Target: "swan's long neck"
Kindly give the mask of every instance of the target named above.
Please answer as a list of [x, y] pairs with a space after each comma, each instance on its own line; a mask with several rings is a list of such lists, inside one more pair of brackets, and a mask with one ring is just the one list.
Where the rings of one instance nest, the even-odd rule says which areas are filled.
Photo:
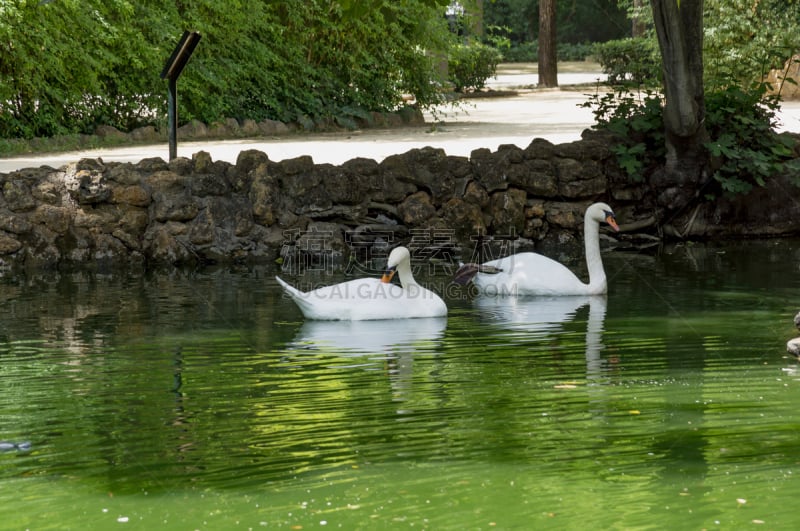
[[584, 222], [585, 253], [589, 278], [589, 294], [600, 294], [607, 292], [607, 282], [600, 251], [599, 238], [599, 223], [587, 216]]
[[416, 286], [418, 285], [412, 274], [411, 268], [409, 260], [403, 260], [398, 263], [397, 268], [397, 273], [401, 285], [405, 290], [411, 286]]

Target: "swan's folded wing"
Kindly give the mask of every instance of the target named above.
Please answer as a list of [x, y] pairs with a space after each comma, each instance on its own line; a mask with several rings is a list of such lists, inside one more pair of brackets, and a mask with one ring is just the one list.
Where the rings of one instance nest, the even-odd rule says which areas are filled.
[[307, 319], [328, 320], [367, 320], [424, 317], [435, 315], [446, 315], [446, 308], [440, 298], [424, 289], [406, 290], [397, 285], [383, 282], [374, 278], [362, 278], [302, 292], [276, 277], [279, 283], [296, 304]]
[[456, 284], [465, 285], [469, 283], [479, 271], [479, 265], [472, 263], [468, 263], [461, 265], [454, 275], [453, 280]]
[[454, 275], [453, 281], [460, 285], [465, 285], [473, 279], [477, 273], [492, 274], [502, 273], [503, 269], [487, 264], [466, 263], [461, 265]]

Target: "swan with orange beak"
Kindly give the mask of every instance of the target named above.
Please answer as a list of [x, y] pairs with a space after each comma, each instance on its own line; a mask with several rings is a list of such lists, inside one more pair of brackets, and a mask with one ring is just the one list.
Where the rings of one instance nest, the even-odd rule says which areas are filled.
[[567, 296], [584, 295], [601, 295], [607, 293], [607, 279], [602, 262], [599, 238], [600, 224], [606, 224], [615, 232], [620, 231], [613, 210], [605, 203], [595, 203], [587, 207], [584, 218], [584, 235], [585, 255], [589, 281], [585, 283], [563, 264], [540, 254], [528, 252], [516, 254], [481, 264], [463, 264], [456, 273], [454, 281], [460, 284], [465, 284], [471, 281], [482, 292], [489, 295]]
[[[443, 300], [434, 292], [418, 284], [414, 278], [411, 269], [411, 255], [406, 247], [396, 247], [389, 255], [386, 269], [381, 278], [361, 278], [304, 292], [293, 287], [278, 277], [276, 279], [283, 289], [296, 304], [307, 319], [330, 320], [365, 320], [440, 317], [447, 315], [447, 308]], [[400, 286], [391, 282], [395, 275], [399, 278]]]

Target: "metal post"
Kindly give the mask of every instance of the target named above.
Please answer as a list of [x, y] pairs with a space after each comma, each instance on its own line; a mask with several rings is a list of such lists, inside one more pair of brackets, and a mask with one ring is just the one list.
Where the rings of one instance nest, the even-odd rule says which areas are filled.
[[169, 158], [170, 161], [177, 157], [177, 80], [195, 48], [201, 37], [199, 33], [195, 31], [193, 32], [185, 31], [163, 69], [160, 78], [168, 80], [168, 124]]
[[169, 79], [168, 86], [168, 131], [169, 153], [169, 160], [171, 161], [177, 157], [177, 83], [175, 79]]

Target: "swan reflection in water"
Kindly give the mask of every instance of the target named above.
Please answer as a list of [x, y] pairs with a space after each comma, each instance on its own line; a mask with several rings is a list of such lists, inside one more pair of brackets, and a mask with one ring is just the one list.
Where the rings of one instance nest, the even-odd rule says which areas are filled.
[[324, 321], [306, 320], [299, 330], [290, 346], [294, 349], [316, 351], [335, 356], [361, 359], [353, 365], [361, 365], [368, 368], [375, 367], [377, 363], [388, 371], [397, 400], [401, 398], [402, 391], [410, 386], [412, 375], [412, 365], [414, 354], [420, 351], [433, 352], [440, 352], [440, 343], [444, 335], [447, 323], [447, 317], [436, 318], [394, 319], [364, 321]]
[[473, 303], [488, 320], [527, 338], [538, 336], [545, 337], [563, 331], [563, 324], [575, 320], [578, 310], [589, 304], [585, 343], [585, 354], [587, 366], [587, 377], [591, 379], [601, 376], [603, 362], [600, 355], [603, 348], [602, 340], [607, 304], [606, 295], [587, 296], [523, 297], [479, 296]]

